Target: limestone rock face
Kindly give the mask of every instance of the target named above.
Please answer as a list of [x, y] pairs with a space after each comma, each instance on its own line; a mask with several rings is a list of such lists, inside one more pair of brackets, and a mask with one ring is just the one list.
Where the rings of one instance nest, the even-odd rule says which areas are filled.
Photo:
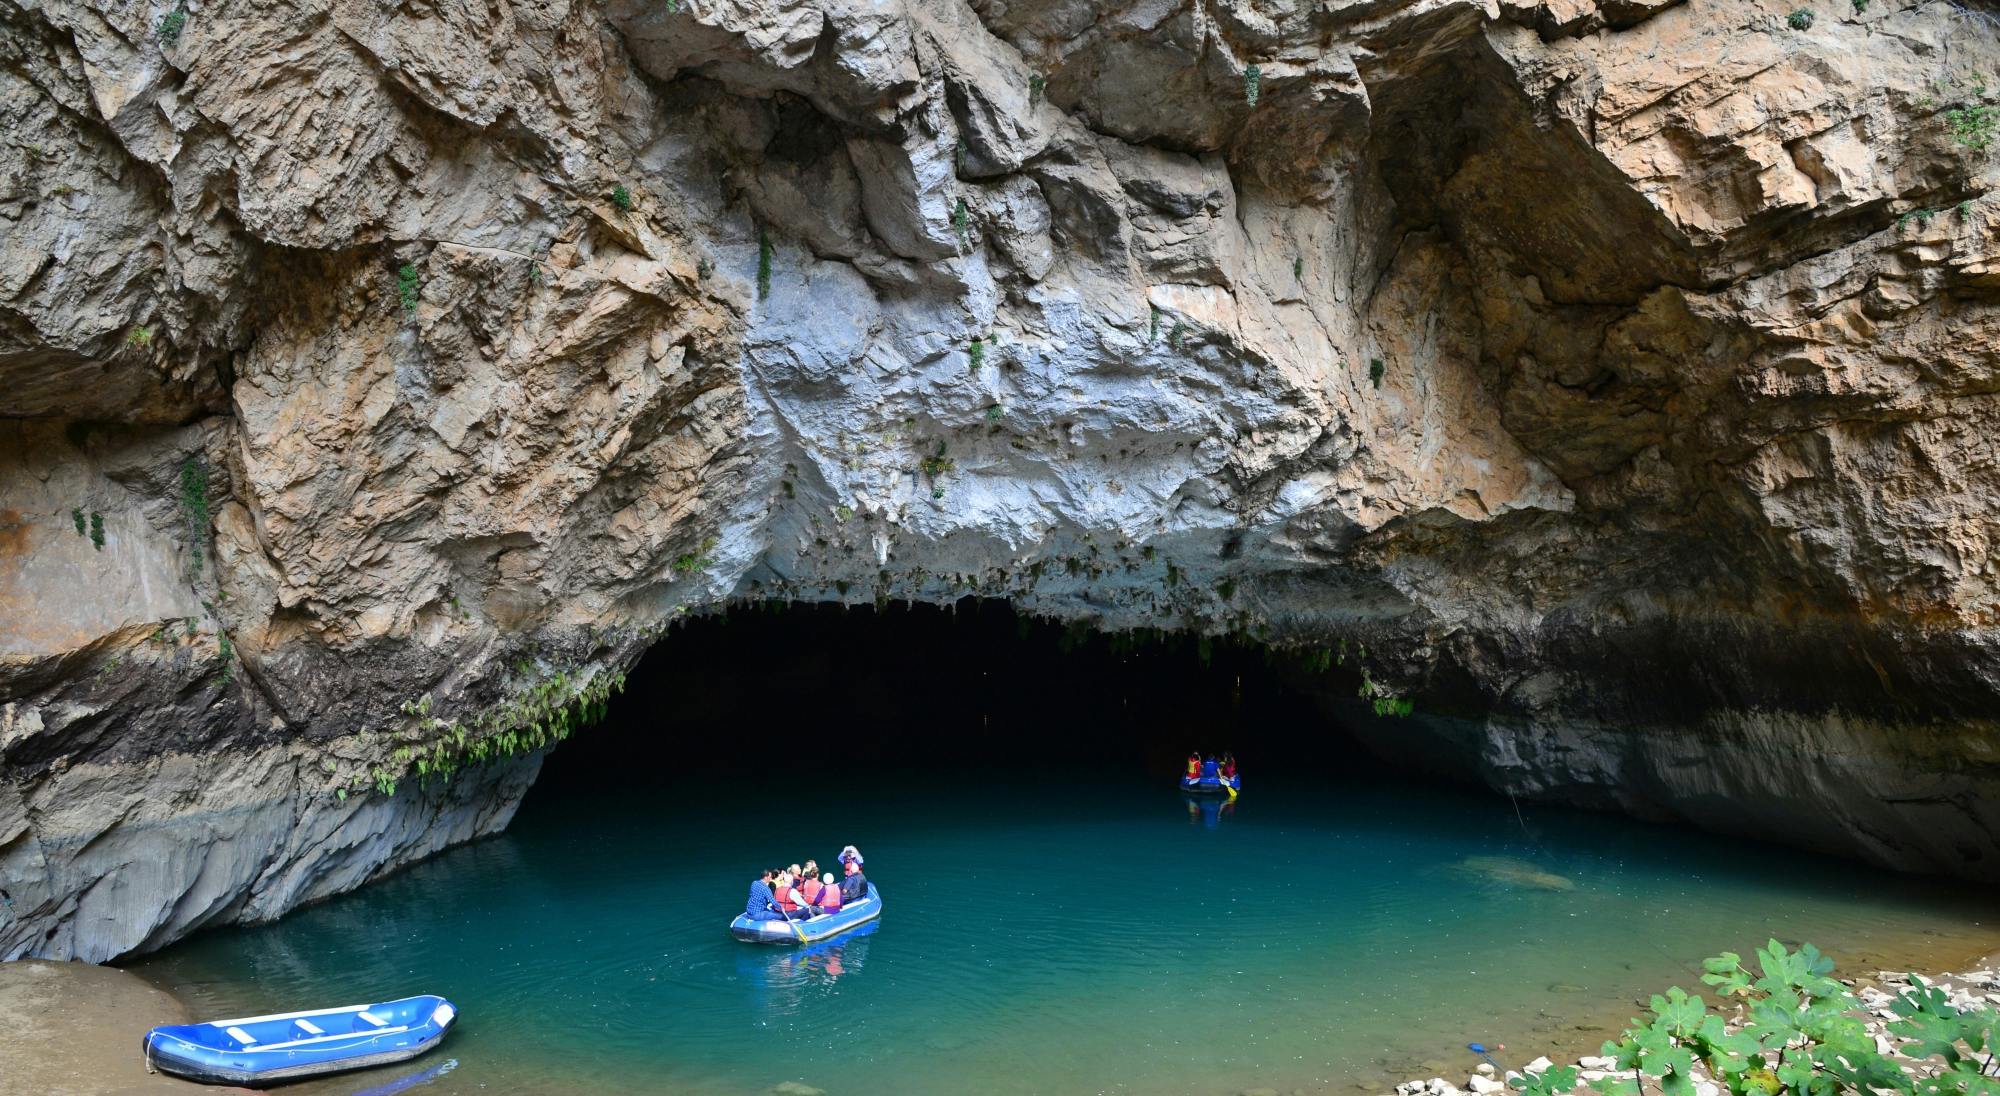
[[[544, 749], [598, 711], [624, 669], [680, 615], [738, 599], [947, 601], [975, 593], [1108, 629], [1181, 628], [1339, 656], [1304, 682], [1377, 747], [1512, 790], [1782, 836], [1903, 866], [2000, 878], [2000, 645], [1993, 523], [2000, 510], [2000, 209], [1991, 122], [2000, 31], [1981, 9], [1881, 2], [1794, 28], [1771, 3], [1415, 0], [1348, 7], [1265, 0], [1083, 4], [1060, 0], [517, 0], [493, 4], [206, 0], [166, 10], [93, 0], [0, 0], [0, 898], [0, 954], [114, 958], [212, 924], [266, 918], [507, 822]], [[1366, 699], [1413, 701], [1417, 715], [1376, 717]]]

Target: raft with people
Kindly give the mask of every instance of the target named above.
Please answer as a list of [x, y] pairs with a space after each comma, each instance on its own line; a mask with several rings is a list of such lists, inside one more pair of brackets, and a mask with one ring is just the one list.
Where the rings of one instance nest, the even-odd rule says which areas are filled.
[[831, 872], [820, 877], [815, 860], [783, 869], [766, 869], [752, 882], [745, 910], [730, 923], [730, 932], [739, 940], [756, 943], [805, 945], [825, 940], [878, 920], [883, 908], [881, 896], [862, 871], [863, 857], [851, 844], [839, 853], [845, 876], [837, 884]]
[[1233, 799], [1240, 791], [1240, 778], [1233, 755], [1225, 753], [1220, 760], [1212, 756], [1203, 759], [1198, 752], [1189, 756], [1186, 770], [1180, 781], [1180, 789], [1188, 795], [1225, 795]]

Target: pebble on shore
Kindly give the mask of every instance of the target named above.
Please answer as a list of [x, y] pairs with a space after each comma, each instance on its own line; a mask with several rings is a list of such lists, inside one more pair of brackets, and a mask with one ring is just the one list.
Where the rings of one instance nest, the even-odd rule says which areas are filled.
[[[1512, 1091], [1504, 1079], [1545, 1072], [1555, 1064], [1545, 1055], [1528, 1062], [1520, 1071], [1508, 1070], [1501, 1079], [1495, 1079], [1493, 1066], [1482, 1063], [1468, 1076], [1462, 1088], [1439, 1076], [1406, 1081], [1394, 1087], [1394, 1096], [1491, 1096]], [[1929, 984], [1946, 992], [1956, 1007], [2000, 1005], [2000, 955], [1978, 963], [1977, 969], [1925, 979]], [[1881, 970], [1874, 979], [1877, 984], [1895, 988], [1895, 992], [1864, 985], [1854, 993], [1868, 1011], [1867, 1026], [1880, 1051], [1893, 1056], [1894, 1043], [1885, 1029], [1897, 1017], [1889, 1006], [1904, 988], [1910, 987], [1910, 973]], [[1577, 1058], [1578, 1081], [1575, 1093], [1590, 1092], [1589, 1084], [1612, 1075], [1613, 1058], [1588, 1055]], [[1696, 1065], [1696, 1096], [1721, 1096], [1721, 1087]], [[1920, 1071], [1925, 1065], [1922, 1061], [1898, 1057], [1907, 1072]], [[1728, 1028], [1735, 1031], [1741, 1024], [1731, 1021]]]

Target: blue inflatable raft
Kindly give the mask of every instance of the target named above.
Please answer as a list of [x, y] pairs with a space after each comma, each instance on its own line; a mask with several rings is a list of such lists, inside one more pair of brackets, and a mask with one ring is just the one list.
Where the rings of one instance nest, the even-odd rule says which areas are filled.
[[1184, 793], [1192, 795], [1233, 795], [1240, 790], [1240, 776], [1225, 779], [1220, 775], [1218, 766], [1213, 761], [1202, 764], [1201, 774], [1198, 778], [1183, 776], [1180, 782], [1180, 788]]
[[881, 916], [882, 904], [875, 886], [871, 882], [864, 897], [845, 905], [838, 911], [804, 919], [757, 921], [740, 914], [731, 922], [730, 931], [737, 939], [754, 943], [785, 944], [816, 943], [873, 921]]
[[386, 1002], [201, 1023], [153, 1027], [143, 1039], [148, 1067], [200, 1082], [255, 1086], [398, 1062], [427, 1052], [442, 1041], [456, 1020], [456, 1008], [444, 998], [427, 995]]

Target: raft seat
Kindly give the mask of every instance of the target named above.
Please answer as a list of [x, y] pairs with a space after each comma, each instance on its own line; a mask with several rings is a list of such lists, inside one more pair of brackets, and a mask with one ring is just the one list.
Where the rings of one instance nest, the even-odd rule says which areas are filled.
[[304, 1034], [312, 1036], [322, 1035], [325, 1033], [323, 1029], [308, 1020], [303, 1019], [299, 1019], [294, 1021], [296, 1025]]
[[358, 1014], [358, 1018], [363, 1021], [374, 1027], [379, 1028], [387, 1026], [388, 1021], [374, 1015], [368, 1011], [363, 1011]]
[[244, 1046], [254, 1046], [259, 1040], [241, 1028], [233, 1026], [226, 1029], [226, 1034]]

